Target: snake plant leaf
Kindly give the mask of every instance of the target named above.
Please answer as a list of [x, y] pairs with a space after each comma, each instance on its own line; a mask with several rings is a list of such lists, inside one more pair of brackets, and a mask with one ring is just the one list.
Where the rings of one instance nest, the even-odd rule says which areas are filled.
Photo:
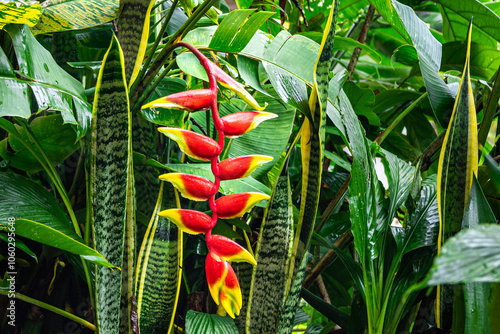
[[[38, 143], [42, 148], [52, 165], [57, 165], [61, 163], [79, 148], [76, 138], [76, 134], [69, 124], [63, 124], [62, 116], [57, 114], [43, 117], [37, 117], [31, 122], [30, 127]], [[9, 134], [9, 136], [0, 142], [0, 155], [4, 159], [9, 161], [10, 166], [33, 173], [44, 169], [37, 159], [23, 144], [26, 144], [39, 155], [40, 153], [34, 142], [31, 141], [25, 129], [19, 126], [15, 126], [17, 131]]]
[[155, 2], [154, 0], [120, 0], [120, 6], [121, 10], [118, 23], [118, 38], [121, 44], [124, 56], [126, 80], [130, 88], [139, 73], [146, 49], [149, 33], [151, 9]]
[[487, 6], [480, 1], [472, 0], [464, 0], [457, 3], [452, 0], [436, 0], [440, 7], [443, 19], [443, 34], [447, 42], [456, 41], [463, 41], [467, 39], [469, 22], [473, 16], [476, 29], [472, 41], [485, 45], [489, 45], [496, 48], [497, 42], [500, 41], [500, 17]]
[[164, 209], [176, 207], [173, 187], [167, 184], [162, 183], [158, 196], [158, 200], [149, 224], [139, 253], [136, 274], [136, 289], [137, 310], [140, 328], [144, 333], [169, 332], [173, 324], [173, 318], [175, 313], [180, 284], [182, 261], [182, 233], [167, 219], [156, 214]]
[[[464, 300], [465, 308], [465, 328], [464, 333], [474, 332], [474, 328], [482, 328], [484, 334], [491, 333], [491, 328], [488, 319], [488, 300], [491, 284], [482, 282], [475, 282], [473, 283], [467, 283], [463, 285]], [[483, 193], [475, 177], [474, 178], [471, 189], [470, 197], [465, 211], [462, 226], [464, 229], [473, 228], [481, 224], [496, 224], [496, 218]]]
[[269, 204], [264, 215], [264, 220], [261, 227], [255, 253], [257, 265], [253, 271], [246, 318], [246, 330], [252, 332], [275, 332], [277, 328], [277, 317], [285, 301], [286, 284], [288, 280], [290, 261], [293, 242], [293, 220], [290, 184], [286, 168], [276, 182]]
[[[472, 26], [472, 21], [469, 26], [467, 55], [459, 90], [449, 125], [443, 143], [439, 159], [438, 170], [437, 192], [440, 221], [440, 229], [438, 238], [438, 255], [442, 245], [447, 239], [461, 230], [464, 213], [470, 193], [474, 174], [477, 174], [478, 164], [477, 122], [473, 95], [470, 80], [470, 41]], [[438, 295], [436, 303], [436, 316], [438, 327], [442, 326], [447, 327], [451, 325], [450, 314], [445, 311], [451, 307], [444, 301], [452, 299], [443, 295], [451, 293], [450, 289], [438, 287]]]
[[[90, 126], [90, 106], [87, 101], [82, 84], [71, 76], [60, 67], [56, 63], [49, 52], [36, 40], [26, 25], [9, 25], [4, 28], [11, 36], [16, 57], [19, 67], [19, 72], [30, 79], [21, 81], [30, 86], [37, 102], [39, 111], [48, 109], [60, 111], [65, 123], [76, 125], [78, 138], [83, 137]], [[21, 116], [26, 117], [27, 113], [25, 110]]]
[[257, 30], [262, 26], [268, 18], [276, 14], [273, 12], [269, 12], [261, 11], [254, 13], [255, 9], [233, 10], [224, 18], [215, 32], [209, 46], [209, 48], [217, 49], [223, 47], [229, 52], [238, 52], [242, 50], [254, 35]]
[[51, 32], [73, 30], [88, 28], [108, 22], [114, 19], [118, 16], [119, 6], [119, 0], [52, 0], [43, 2], [43, 13], [37, 25], [33, 27], [34, 34], [42, 34]]
[[[129, 212], [131, 204], [128, 198], [132, 189], [131, 181], [132, 173], [131, 129], [132, 123], [129, 107], [128, 92], [125, 78], [123, 54], [117, 39], [113, 37], [111, 44], [103, 60], [97, 83], [93, 107], [91, 157], [91, 203], [97, 203], [92, 209], [93, 237], [97, 250], [101, 253], [115, 266], [120, 267], [124, 266], [125, 227], [131, 217]], [[122, 274], [119, 270], [112, 271], [105, 268], [97, 267], [95, 281], [97, 294], [96, 303], [97, 324], [102, 332], [111, 333], [118, 332], [120, 317], [120, 305], [122, 281]], [[128, 274], [128, 266], [123, 274]]]
[[220, 334], [238, 334], [238, 330], [233, 320], [229, 317], [224, 317], [214, 314], [210, 314], [202, 313], [191, 310], [189, 310], [186, 315], [186, 322], [185, 329], [186, 333], [191, 333]]
[[42, 9], [39, 2], [35, 1], [11, 1], [7, 0], [0, 3], [0, 30], [7, 24], [13, 23], [14, 24], [26, 24], [29, 26], [34, 26], [38, 21], [42, 13]]
[[493, 224], [480, 224], [479, 226], [459, 232], [456, 236], [453, 237], [442, 247], [440, 256], [437, 257], [429, 275], [427, 284], [431, 286], [434, 285], [478, 282], [500, 282], [500, 226]]
[[339, 0], [334, 0], [332, 4], [319, 53], [315, 66], [313, 88], [309, 100], [309, 107], [312, 118], [304, 120], [302, 127], [301, 147], [302, 169], [302, 185], [300, 209], [300, 215], [294, 240], [292, 261], [294, 261], [291, 273], [295, 277], [303, 258], [307, 251], [314, 228], [321, 186], [321, 174], [323, 167], [323, 158], [328, 97], [329, 72], [333, 55], [333, 47], [339, 4]]
[[20, 175], [11, 173], [0, 173], [0, 182], [3, 186], [3, 190], [0, 194], [0, 217], [2, 224], [0, 224], [0, 229], [8, 229], [7, 223], [10, 216], [15, 218], [15, 233], [20, 236], [70, 252], [80, 255], [88, 260], [101, 265], [112, 267], [103, 256], [93, 249], [83, 244], [81, 239], [75, 232], [66, 214], [59, 204], [55, 197], [51, 194], [43, 187]]
[[444, 126], [448, 123], [454, 99], [454, 94], [448, 86], [439, 75], [439, 70], [441, 65], [442, 49], [442, 45], [431, 33], [428, 27], [415, 13], [411, 7], [402, 4], [395, 0], [392, 0], [393, 5], [400, 17], [401, 21], [411, 37], [410, 39], [418, 54], [420, 67], [432, 107], [437, 118], [441, 125]]

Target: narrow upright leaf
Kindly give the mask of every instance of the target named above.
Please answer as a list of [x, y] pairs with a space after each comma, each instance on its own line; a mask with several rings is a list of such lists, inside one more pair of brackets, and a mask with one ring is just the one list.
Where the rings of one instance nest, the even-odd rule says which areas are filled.
[[290, 185], [287, 172], [285, 170], [277, 181], [264, 218], [260, 231], [255, 255], [257, 263], [254, 269], [246, 319], [246, 330], [252, 332], [276, 332], [278, 316], [285, 301], [286, 284], [288, 280], [286, 272], [290, 262], [291, 249], [293, 241], [293, 221]]
[[[111, 264], [118, 267], [123, 267], [124, 240], [125, 236], [125, 225], [127, 213], [127, 196], [130, 191], [130, 180], [132, 171], [131, 160], [131, 117], [129, 106], [128, 93], [125, 78], [123, 54], [117, 39], [113, 37], [111, 44], [103, 60], [103, 64], [99, 73], [94, 102], [92, 125], [91, 200], [90, 206], [94, 203], [92, 213], [94, 240], [97, 250], [106, 257]], [[122, 273], [119, 269], [113, 271], [107, 268], [97, 267], [95, 281], [97, 294], [96, 301], [98, 326], [103, 333], [118, 333], [122, 279]]]
[[[472, 21], [469, 27], [466, 61], [463, 73], [450, 122], [444, 139], [439, 160], [438, 171], [438, 186], [437, 190], [440, 221], [440, 229], [438, 239], [438, 254], [443, 243], [449, 238], [461, 230], [464, 213], [470, 193], [474, 174], [477, 174], [478, 149], [477, 138], [477, 127], [476, 114], [470, 78], [469, 62], [470, 58], [470, 41], [472, 26]], [[439, 328], [442, 322], [450, 323], [449, 318], [441, 320], [443, 308], [451, 308], [442, 304], [444, 299], [441, 295], [443, 289], [438, 288], [438, 295], [436, 303], [437, 324]], [[450, 326], [444, 323], [443, 326]]]

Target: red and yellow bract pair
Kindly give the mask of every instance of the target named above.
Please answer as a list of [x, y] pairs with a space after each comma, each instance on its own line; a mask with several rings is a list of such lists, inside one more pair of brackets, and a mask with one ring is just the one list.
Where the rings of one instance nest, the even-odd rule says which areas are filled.
[[[161, 211], [158, 215], [168, 218], [184, 232], [192, 234], [206, 233], [206, 241], [209, 252], [205, 265], [207, 279], [211, 295], [216, 303], [222, 306], [231, 317], [238, 315], [242, 306], [242, 296], [238, 281], [229, 261], [247, 262], [256, 266], [256, 261], [250, 253], [232, 239], [219, 235], [211, 235], [218, 218], [227, 219], [241, 217], [260, 201], [269, 199], [268, 195], [250, 192], [225, 195], [215, 199], [221, 181], [248, 177], [259, 166], [272, 160], [272, 156], [252, 155], [229, 158], [219, 162], [219, 156], [224, 149], [224, 137], [235, 138], [240, 137], [255, 128], [263, 121], [277, 117], [277, 115], [261, 111], [265, 107], [260, 107], [253, 97], [245, 90], [243, 85], [236, 81], [189, 44], [181, 42], [177, 45], [187, 47], [199, 60], [204, 67], [209, 77], [210, 88], [176, 93], [145, 104], [142, 108], [173, 108], [193, 112], [211, 109], [213, 122], [217, 131], [218, 141], [193, 131], [169, 127], [164, 127], [157, 129], [176, 142], [184, 153], [194, 159], [211, 162], [211, 169], [214, 177], [213, 181], [205, 177], [181, 173], [170, 173], [159, 176], [161, 180], [171, 182], [183, 197], [196, 201], [209, 201], [212, 216], [200, 211], [183, 209], [170, 209]], [[227, 115], [221, 118], [218, 113], [216, 80], [223, 86], [232, 90], [252, 107], [259, 111], [244, 111]]]

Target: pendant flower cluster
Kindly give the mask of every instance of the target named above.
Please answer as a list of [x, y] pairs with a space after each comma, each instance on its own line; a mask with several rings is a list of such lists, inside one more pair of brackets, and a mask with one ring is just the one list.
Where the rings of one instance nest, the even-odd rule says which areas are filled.
[[[215, 198], [220, 186], [220, 180], [230, 180], [247, 177], [259, 166], [272, 160], [270, 156], [253, 155], [234, 157], [219, 162], [219, 156], [224, 149], [224, 137], [235, 138], [241, 136], [253, 129], [260, 123], [277, 115], [261, 111], [264, 107], [259, 106], [253, 97], [236, 81], [213, 63], [194, 47], [181, 41], [178, 46], [187, 48], [197, 57], [207, 72], [210, 88], [176, 93], [151, 102], [143, 106], [141, 109], [155, 107], [174, 108], [191, 112], [210, 109], [217, 134], [217, 141], [213, 139], [195, 132], [176, 128], [166, 127], [157, 129], [176, 142], [184, 153], [195, 159], [211, 162], [211, 169], [215, 179], [214, 183], [205, 177], [181, 173], [170, 173], [159, 176], [161, 180], [171, 182], [185, 198], [196, 201], [208, 201], [212, 212], [212, 216], [196, 210], [172, 209], [161, 211], [159, 215], [168, 218], [184, 232], [192, 234], [205, 233], [209, 252], [205, 266], [208, 285], [212, 296], [217, 305], [222, 305], [228, 314], [233, 318], [238, 315], [242, 306], [242, 297], [240, 287], [234, 271], [228, 261], [247, 262], [256, 265], [256, 261], [250, 253], [231, 239], [220, 235], [211, 235], [218, 218], [227, 219], [241, 217], [260, 201], [270, 199], [267, 195], [259, 193], [238, 193]], [[217, 103], [217, 80], [222, 86], [232, 90], [252, 107], [259, 111], [245, 111], [232, 114], [220, 118]]]

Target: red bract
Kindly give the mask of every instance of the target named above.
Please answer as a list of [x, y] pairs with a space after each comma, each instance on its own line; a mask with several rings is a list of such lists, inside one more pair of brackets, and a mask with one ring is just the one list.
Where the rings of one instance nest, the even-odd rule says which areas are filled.
[[251, 111], [244, 111], [227, 115], [221, 118], [224, 124], [224, 132], [225, 136], [231, 138], [235, 138], [243, 135], [257, 127], [260, 123], [266, 120], [278, 117], [278, 115], [270, 113], [265, 112]]
[[204, 213], [199, 211], [194, 210], [180, 209], [170, 209], [161, 211], [158, 215], [169, 219], [175, 224], [182, 230], [187, 233], [192, 234], [206, 233], [210, 232], [214, 225], [211, 217]]
[[189, 199], [196, 201], [203, 201], [207, 200], [217, 193], [218, 190], [215, 184], [206, 178], [199, 176], [189, 174], [179, 173], [169, 173], [159, 176], [160, 180], [167, 181], [171, 182], [179, 191], [183, 196]]
[[230, 158], [224, 160], [218, 164], [219, 170], [219, 176], [221, 180], [230, 180], [248, 177], [256, 168], [263, 164], [273, 160], [273, 158], [269, 156], [259, 155], [251, 155], [247, 156], [242, 156]]
[[260, 122], [278, 116], [267, 112], [246, 111], [228, 115], [221, 119], [218, 113], [216, 80], [233, 91], [255, 109], [264, 110], [245, 89], [243, 85], [237, 82], [192, 46], [180, 41], [176, 46], [183, 46], [193, 52], [205, 69], [209, 78], [210, 89], [174, 94], [154, 101], [142, 107], [161, 107], [174, 108], [192, 111], [211, 108], [218, 141], [192, 131], [167, 127], [159, 128], [159, 131], [178, 143], [181, 150], [190, 157], [211, 162], [212, 173], [214, 174], [214, 182], [204, 177], [180, 173], [171, 173], [160, 176], [161, 180], [171, 182], [185, 198], [198, 201], [208, 200], [212, 213], [212, 217], [202, 212], [193, 210], [177, 209], [164, 210], [158, 214], [169, 219], [183, 231], [192, 234], [205, 233], [209, 253], [206, 260], [206, 275], [211, 295], [216, 303], [222, 305], [228, 314], [233, 318], [238, 315], [242, 305], [242, 297], [237, 278], [228, 261], [246, 261], [256, 266], [256, 262], [251, 253], [229, 238], [211, 233], [218, 217], [225, 218], [241, 217], [260, 201], [269, 199], [268, 195], [257, 193], [243, 193], [224, 196], [215, 201], [215, 196], [219, 189], [221, 180], [228, 180], [247, 177], [259, 166], [271, 160], [272, 157], [256, 155], [231, 158], [218, 163], [219, 156], [224, 146], [224, 138], [240, 136], [255, 128]]
[[171, 139], [177, 142], [182, 151], [191, 157], [195, 159], [209, 161], [215, 158], [217, 158], [221, 150], [218, 143], [209, 137], [199, 134], [193, 131], [184, 130], [175, 128], [164, 127], [162, 128], [158, 128], [158, 131], [162, 132]]
[[241, 217], [260, 201], [264, 200], [268, 200], [270, 197], [267, 195], [259, 193], [240, 193], [227, 195], [222, 197], [215, 201], [217, 215], [221, 218], [227, 219]]
[[157, 107], [166, 108], [184, 110], [191, 112], [195, 111], [204, 110], [210, 108], [212, 102], [214, 98], [213, 93], [210, 89], [200, 89], [198, 90], [186, 91], [173, 94], [160, 98], [149, 103], [141, 107], [141, 109], [150, 108], [159, 108]]
[[239, 262], [247, 262], [251, 264], [256, 265], [256, 261], [250, 253], [236, 242], [228, 238], [221, 235], [216, 235], [208, 234], [206, 239], [208, 248], [210, 252], [225, 260]]
[[209, 253], [207, 257], [205, 265], [207, 281], [211, 295], [217, 305], [222, 304], [227, 313], [233, 318], [238, 315], [242, 305], [242, 297], [240, 287], [234, 271], [227, 261], [221, 259], [212, 253]]

